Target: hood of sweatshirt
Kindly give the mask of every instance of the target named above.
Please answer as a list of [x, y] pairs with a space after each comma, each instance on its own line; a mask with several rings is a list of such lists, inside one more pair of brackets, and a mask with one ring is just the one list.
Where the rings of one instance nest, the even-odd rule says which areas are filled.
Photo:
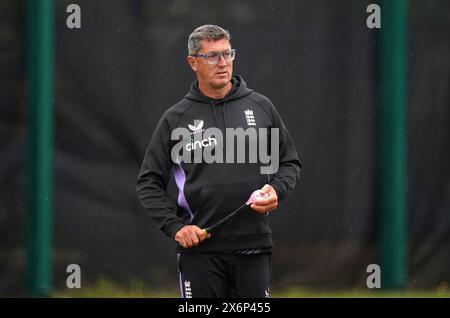
[[[226, 104], [233, 101], [244, 97], [252, 93], [254, 90], [249, 89], [241, 76], [236, 74], [237, 75], [232, 75], [231, 82], [233, 86], [229, 93], [224, 97], [220, 99], [214, 99], [206, 96], [200, 91], [198, 81], [194, 81], [191, 85], [189, 93], [185, 97], [186, 99], [194, 101], [211, 105], [211, 109], [214, 114], [216, 124], [216, 128], [222, 126], [223, 132], [228, 126], [227, 121], [227, 117]], [[222, 120], [220, 125], [217, 113], [217, 108], [221, 105], [222, 113]]]

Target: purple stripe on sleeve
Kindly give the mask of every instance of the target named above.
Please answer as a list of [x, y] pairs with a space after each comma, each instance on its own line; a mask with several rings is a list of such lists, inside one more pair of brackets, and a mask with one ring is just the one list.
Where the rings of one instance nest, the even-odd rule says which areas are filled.
[[174, 167], [174, 177], [179, 191], [178, 196], [178, 205], [183, 208], [189, 213], [190, 217], [191, 222], [193, 218], [193, 214], [191, 210], [185, 197], [184, 190], [184, 188], [186, 180], [186, 176], [184, 171], [180, 164], [176, 164], [172, 167]]

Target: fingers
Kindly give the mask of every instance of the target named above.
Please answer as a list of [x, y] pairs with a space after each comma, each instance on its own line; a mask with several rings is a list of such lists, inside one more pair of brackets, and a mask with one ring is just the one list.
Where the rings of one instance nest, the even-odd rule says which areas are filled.
[[189, 225], [185, 226], [177, 232], [175, 236], [175, 240], [184, 248], [191, 248], [198, 245], [203, 241], [211, 236], [209, 233], [206, 233], [198, 227], [194, 225]]
[[265, 198], [260, 196], [256, 197], [256, 198], [253, 204], [260, 206], [270, 205], [271, 204], [277, 201], [277, 199], [275, 196], [271, 196], [269, 193], [269, 196]]
[[265, 205], [259, 206], [261, 205], [251, 204], [250, 207], [255, 211], [261, 213], [265, 213], [270, 212], [276, 209], [278, 205], [277, 203], [274, 203], [269, 205]]
[[269, 191], [273, 190], [273, 187], [268, 184], [265, 184], [261, 190], [259, 191], [266, 193], [271, 192]]
[[275, 204], [277, 204], [278, 200], [276, 194], [269, 192], [267, 197], [257, 196], [253, 204], [257, 206], [265, 206]]

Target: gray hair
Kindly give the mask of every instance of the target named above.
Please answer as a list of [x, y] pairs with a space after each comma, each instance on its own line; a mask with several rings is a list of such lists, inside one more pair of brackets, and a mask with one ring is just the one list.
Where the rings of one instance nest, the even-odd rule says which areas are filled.
[[203, 40], [216, 41], [223, 39], [230, 41], [231, 37], [228, 31], [218, 26], [214, 25], [204, 25], [197, 28], [189, 35], [188, 42], [188, 51], [189, 55], [193, 55], [197, 54], [200, 50], [201, 46], [200, 42]]

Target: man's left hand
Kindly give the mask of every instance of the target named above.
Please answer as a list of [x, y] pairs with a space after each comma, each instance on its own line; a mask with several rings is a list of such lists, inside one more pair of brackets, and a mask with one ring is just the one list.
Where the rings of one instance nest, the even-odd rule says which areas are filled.
[[262, 213], [266, 213], [272, 211], [276, 209], [278, 205], [278, 199], [277, 194], [275, 190], [271, 185], [267, 184], [265, 184], [263, 188], [259, 190], [266, 196], [257, 196], [254, 202], [250, 206], [251, 208], [257, 212]]

